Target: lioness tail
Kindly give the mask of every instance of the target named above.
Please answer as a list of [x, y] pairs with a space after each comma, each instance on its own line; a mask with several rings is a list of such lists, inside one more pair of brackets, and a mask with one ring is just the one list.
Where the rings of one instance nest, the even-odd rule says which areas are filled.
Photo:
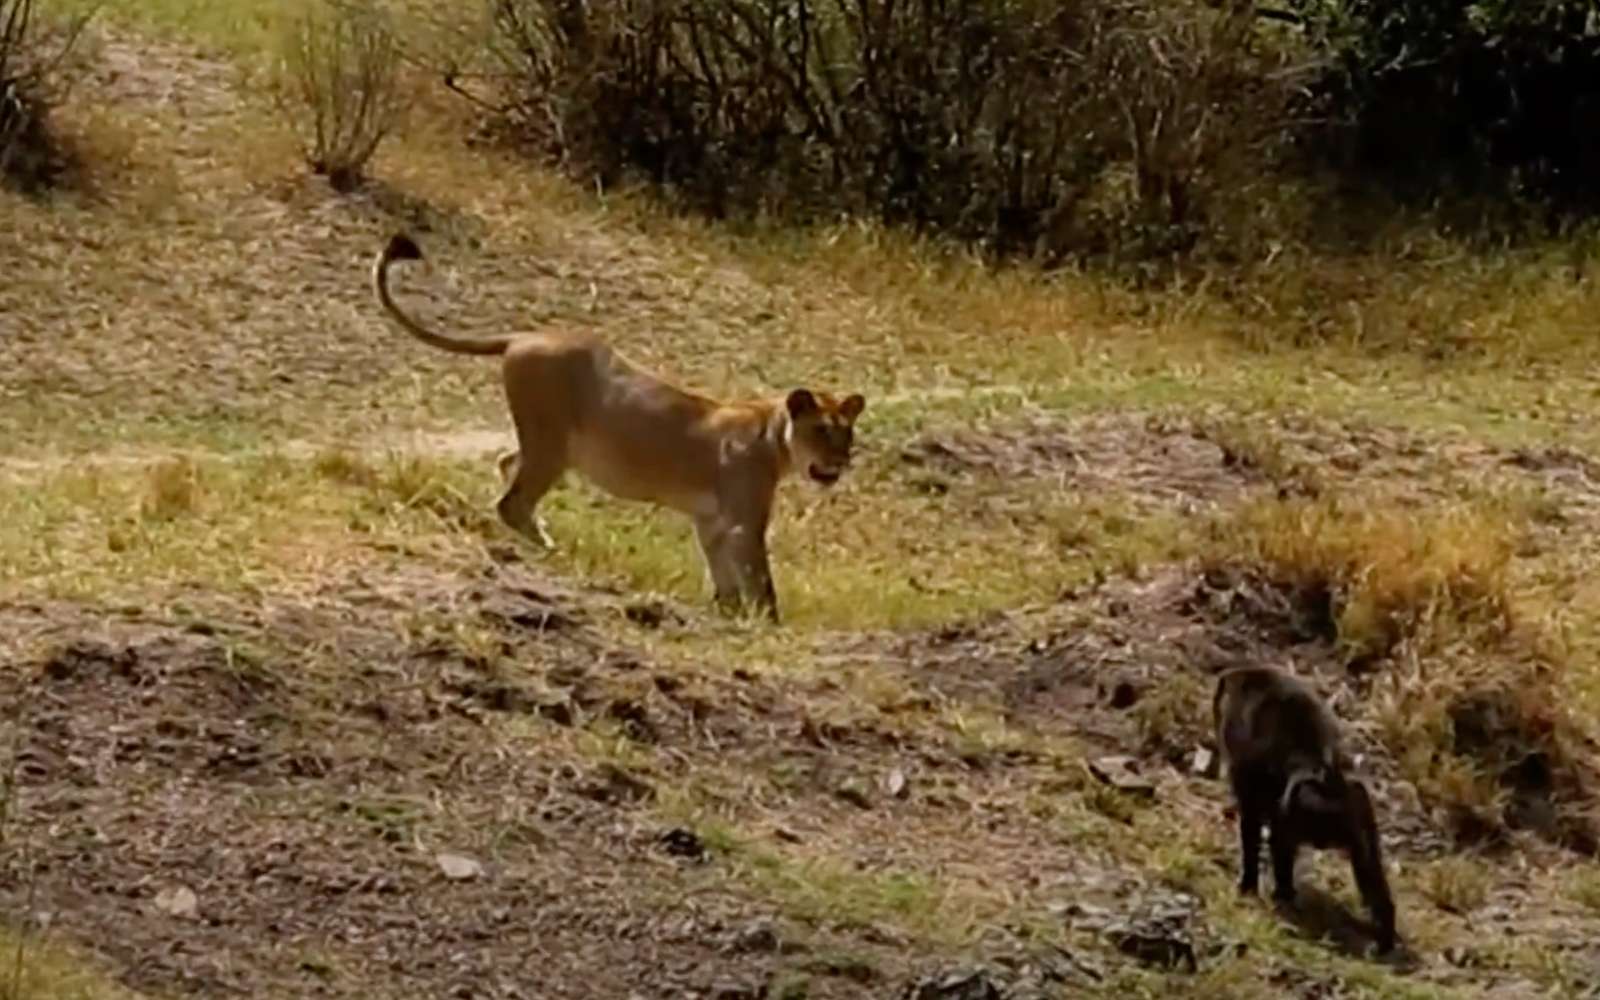
[[504, 354], [512, 340], [510, 336], [476, 337], [449, 337], [432, 331], [401, 309], [391, 296], [388, 285], [388, 271], [391, 264], [398, 260], [422, 260], [422, 254], [414, 239], [404, 234], [395, 234], [376, 258], [373, 267], [373, 286], [380, 303], [392, 319], [408, 332], [426, 344], [453, 353], [480, 356], [495, 356]]

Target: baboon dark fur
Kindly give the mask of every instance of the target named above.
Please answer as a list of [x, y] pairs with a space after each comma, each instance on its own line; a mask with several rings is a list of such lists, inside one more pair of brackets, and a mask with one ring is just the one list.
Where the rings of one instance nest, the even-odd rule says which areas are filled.
[[1372, 800], [1363, 782], [1349, 776], [1336, 719], [1313, 690], [1301, 680], [1271, 667], [1244, 667], [1227, 670], [1218, 677], [1212, 708], [1218, 749], [1226, 766], [1237, 806], [1241, 852], [1240, 892], [1252, 895], [1258, 892], [1261, 827], [1268, 826], [1275, 900], [1294, 901], [1294, 862], [1301, 846], [1341, 849], [1349, 858], [1359, 891], [1374, 920], [1379, 953], [1389, 952], [1395, 944], [1395, 909], [1385, 873]]

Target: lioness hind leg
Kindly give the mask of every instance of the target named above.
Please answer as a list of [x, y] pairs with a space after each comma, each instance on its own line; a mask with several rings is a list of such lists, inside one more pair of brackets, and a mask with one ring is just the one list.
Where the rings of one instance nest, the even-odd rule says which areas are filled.
[[510, 528], [546, 550], [556, 548], [541, 518], [536, 515], [536, 508], [539, 501], [554, 485], [564, 470], [565, 462], [561, 455], [535, 451], [531, 460], [527, 451], [512, 451], [498, 457], [497, 464], [503, 480], [507, 481], [507, 488], [496, 506], [500, 518]]

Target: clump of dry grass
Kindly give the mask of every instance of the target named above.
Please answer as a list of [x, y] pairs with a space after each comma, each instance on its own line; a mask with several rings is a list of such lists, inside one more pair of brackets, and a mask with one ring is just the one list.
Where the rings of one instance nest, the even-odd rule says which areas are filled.
[[1374, 690], [1375, 713], [1383, 738], [1425, 799], [1444, 810], [1443, 818], [1458, 839], [1467, 843], [1499, 841], [1507, 829], [1527, 829], [1581, 853], [1594, 854], [1598, 846], [1591, 810], [1591, 789], [1596, 768], [1591, 727], [1573, 710], [1566, 666], [1527, 644], [1509, 638], [1497, 644], [1468, 635], [1426, 659], [1411, 652], [1390, 669], [1390, 682]]
[[315, 173], [327, 176], [335, 191], [351, 191], [361, 184], [366, 166], [386, 137], [398, 126], [404, 107], [398, 73], [400, 58], [398, 43], [378, 7], [364, 0], [321, 0], [284, 21], [273, 88], [278, 109], [301, 142], [305, 160]]
[[1419, 881], [1422, 894], [1439, 908], [1447, 912], [1464, 915], [1482, 906], [1487, 900], [1492, 881], [1491, 874], [1481, 862], [1469, 857], [1460, 856], [1444, 858], [1427, 864], [1420, 872]]
[[196, 463], [184, 458], [177, 458], [160, 462], [149, 469], [146, 475], [145, 489], [140, 501], [140, 517], [147, 521], [168, 521], [196, 512], [203, 492]]
[[1214, 526], [1204, 561], [1214, 568], [1246, 562], [1272, 583], [1310, 603], [1325, 603], [1332, 634], [1347, 662], [1367, 661], [1391, 653], [1403, 641], [1420, 642], [1467, 627], [1505, 632], [1513, 623], [1509, 570], [1518, 532], [1504, 512], [1465, 505], [1426, 511], [1334, 496], [1315, 500], [1269, 500], [1252, 505]]
[[1488, 248], [1445, 232], [1428, 220], [1410, 219], [1388, 223], [1386, 231], [1366, 242], [1358, 253], [1332, 253], [1309, 237], [1301, 241], [1280, 233], [1280, 251], [1240, 268], [1206, 274], [1204, 298], [1233, 316], [1235, 333], [1254, 347], [1332, 345], [1371, 354], [1414, 354], [1436, 361], [1524, 360], [1591, 350], [1597, 325], [1594, 238], [1582, 233], [1512, 248]]

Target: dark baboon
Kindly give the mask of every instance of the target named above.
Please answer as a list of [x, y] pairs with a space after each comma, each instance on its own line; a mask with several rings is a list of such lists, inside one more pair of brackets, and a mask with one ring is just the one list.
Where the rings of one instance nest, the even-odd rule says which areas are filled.
[[1359, 890], [1375, 922], [1379, 953], [1391, 950], [1395, 939], [1395, 910], [1384, 869], [1374, 811], [1368, 790], [1359, 779], [1348, 777], [1336, 719], [1312, 689], [1297, 678], [1269, 667], [1246, 667], [1224, 671], [1218, 679], [1212, 707], [1217, 741], [1237, 804], [1242, 858], [1240, 892], [1253, 895], [1257, 892], [1261, 827], [1268, 826], [1276, 900], [1294, 901], [1294, 864], [1300, 846], [1342, 849], [1349, 857]]

